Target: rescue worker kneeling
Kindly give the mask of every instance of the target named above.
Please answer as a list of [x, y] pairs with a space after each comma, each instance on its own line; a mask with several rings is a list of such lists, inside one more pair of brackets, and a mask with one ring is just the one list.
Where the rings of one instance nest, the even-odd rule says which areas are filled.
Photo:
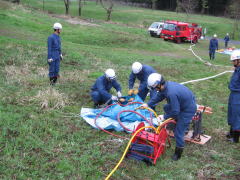
[[239, 50], [235, 50], [232, 54], [230, 60], [235, 68], [234, 72], [232, 75], [231, 80], [229, 86], [230, 92], [228, 106], [228, 124], [230, 127], [230, 131], [228, 135], [227, 136], [231, 142], [239, 143], [240, 129], [240, 52]]
[[168, 103], [164, 107], [164, 111], [165, 113], [163, 117], [164, 119], [173, 118], [176, 122], [176, 126], [174, 132], [176, 143], [176, 147], [175, 152], [172, 158], [174, 160], [180, 159], [184, 148], [184, 138], [185, 132], [188, 128], [191, 121], [197, 109], [194, 94], [185, 86], [178, 83], [169, 81], [165, 82], [165, 81], [161, 74], [153, 73], [148, 78], [148, 88], [155, 89], [159, 92], [146, 104], [144, 104], [141, 106], [150, 107], [153, 105], [166, 99]]
[[[121, 87], [119, 83], [117, 82], [116, 77], [115, 71], [112, 69], [107, 69], [104, 75], [99, 77], [94, 84], [91, 89], [92, 90], [91, 93], [92, 100], [94, 101], [94, 106], [95, 108], [103, 104], [111, 104], [113, 100], [114, 101], [121, 97], [122, 97], [121, 91]], [[117, 92], [117, 96], [111, 95], [109, 92], [112, 87], [114, 87], [115, 88]]]

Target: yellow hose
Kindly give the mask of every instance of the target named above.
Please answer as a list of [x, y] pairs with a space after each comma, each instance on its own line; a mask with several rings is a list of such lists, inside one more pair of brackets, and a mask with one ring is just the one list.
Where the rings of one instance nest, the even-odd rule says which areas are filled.
[[171, 121], [174, 119], [170, 118], [166, 120], [159, 125], [157, 129], [156, 133], [159, 134], [162, 127], [170, 121]]
[[154, 113], [154, 114], [157, 119], [158, 116], [156, 112], [152, 109], [148, 107], [143, 107], [146, 109]]
[[155, 127], [151, 126], [146, 126], [144, 127], [143, 127], [137, 130], [133, 135], [129, 141], [127, 146], [119, 162], [118, 163], [111, 172], [105, 179], [106, 180], [108, 180], [116, 170], [123, 160], [128, 150], [130, 145], [131, 145], [131, 143], [134, 138], [142, 129], [146, 128], [150, 128], [154, 129], [155, 133], [157, 131]]
[[143, 108], [144, 109], [146, 109], [154, 113], [154, 114], [157, 119], [158, 116], [156, 112], [152, 109], [148, 107], [139, 106], [139, 107], [135, 109], [135, 110]]

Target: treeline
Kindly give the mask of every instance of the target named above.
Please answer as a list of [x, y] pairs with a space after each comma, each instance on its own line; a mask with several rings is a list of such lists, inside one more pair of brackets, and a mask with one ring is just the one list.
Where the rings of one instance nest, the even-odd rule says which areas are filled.
[[239, 5], [240, 4], [240, 0], [118, 0], [118, 1], [122, 1], [129, 5], [133, 5], [140, 6], [148, 8], [150, 8], [158, 10], [167, 10], [172, 11], [185, 12], [186, 10], [187, 9], [192, 11], [192, 13], [197, 13], [213, 15], [220, 16], [225, 16], [227, 15], [229, 10], [229, 6], [234, 2], [238, 1]]

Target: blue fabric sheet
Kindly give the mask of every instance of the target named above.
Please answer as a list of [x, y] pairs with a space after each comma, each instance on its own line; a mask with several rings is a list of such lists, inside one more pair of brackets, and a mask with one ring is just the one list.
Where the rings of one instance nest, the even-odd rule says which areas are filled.
[[[120, 131], [124, 131], [124, 129], [119, 123], [117, 119], [117, 116], [119, 112], [126, 110], [131, 110], [135, 111], [135, 109], [141, 105], [142, 104], [133, 104], [124, 107], [119, 105], [114, 105], [112, 106], [108, 109], [98, 118], [96, 122], [99, 127], [103, 129], [110, 130]], [[143, 118], [136, 114], [131, 112], [124, 112], [120, 115], [120, 119], [124, 126], [132, 131], [137, 127], [140, 122], [144, 122], [146, 124], [144, 125], [149, 125]], [[97, 128], [94, 122], [96, 117], [103, 109], [82, 108], [81, 111], [81, 116], [86, 122], [92, 126], [92, 127]], [[149, 111], [145, 109], [139, 109], [135, 112], [137, 112], [144, 116], [149, 122], [151, 118]], [[159, 123], [157, 118], [155, 118], [153, 113], [151, 113], [153, 118], [152, 119], [154, 125], [157, 126]], [[133, 102], [143, 102], [140, 97], [137, 94]]]

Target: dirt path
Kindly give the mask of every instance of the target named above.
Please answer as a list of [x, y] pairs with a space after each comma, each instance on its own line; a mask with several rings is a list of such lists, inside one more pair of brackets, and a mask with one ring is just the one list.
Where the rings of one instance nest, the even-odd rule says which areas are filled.
[[72, 17], [64, 15], [50, 14], [52, 17], [60, 18], [65, 20], [67, 22], [71, 24], [77, 24], [89, 26], [100, 26], [100, 25], [93, 23], [90, 21], [81, 19], [77, 17]]

